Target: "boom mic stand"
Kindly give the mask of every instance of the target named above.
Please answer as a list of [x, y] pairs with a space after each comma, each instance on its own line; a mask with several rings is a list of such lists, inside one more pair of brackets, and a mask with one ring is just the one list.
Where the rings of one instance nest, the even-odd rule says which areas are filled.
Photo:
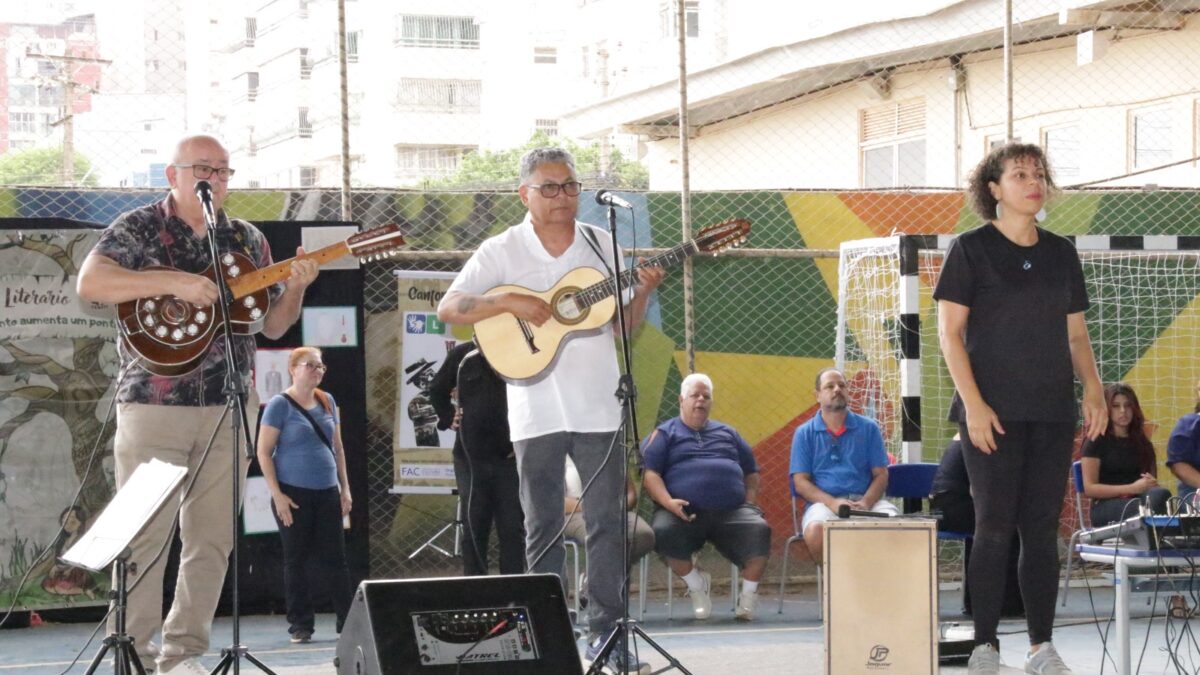
[[[607, 219], [611, 240], [611, 249], [617, 324], [620, 332], [622, 351], [622, 371], [615, 395], [622, 409], [622, 421], [614, 436], [614, 444], [624, 431], [631, 431], [634, 448], [640, 447], [640, 437], [635, 411], [636, 393], [631, 367], [632, 363], [630, 338], [625, 319], [623, 274], [631, 274], [632, 285], [636, 285], [636, 266], [625, 272], [617, 272], [621, 267], [617, 238], [616, 215], [614, 201], [604, 202], [608, 204]], [[637, 636], [668, 660], [670, 666], [657, 672], [661, 673], [674, 668], [687, 675], [692, 675], [678, 660], [650, 637], [629, 614], [629, 578], [631, 542], [629, 537], [627, 508], [621, 511], [621, 526], [623, 554], [622, 615], [585, 675], [600, 675], [612, 651], [617, 648], [626, 649], [631, 637]], [[626, 487], [629, 483], [628, 457], [622, 452], [621, 504], [626, 505]]]
[[233, 347], [233, 335], [228, 308], [233, 299], [224, 275], [217, 242], [217, 219], [212, 206], [211, 187], [207, 181], [198, 181], [195, 189], [201, 201], [207, 230], [206, 237], [212, 259], [212, 267], [219, 292], [218, 308], [225, 340], [225, 379], [223, 392], [226, 397], [226, 415], [233, 411], [230, 421], [233, 438], [232, 453], [232, 510], [231, 525], [233, 540], [231, 561], [232, 575], [231, 601], [232, 615], [232, 644], [221, 651], [222, 656], [217, 666], [211, 671], [211, 675], [223, 674], [231, 671], [236, 675], [240, 673], [240, 660], [242, 656], [268, 675], [276, 674], [251, 653], [248, 648], [240, 643], [239, 570], [238, 512], [241, 505], [241, 479], [239, 422], [247, 440], [246, 457], [252, 457], [251, 436], [246, 410], [246, 386], [237, 373], [236, 353]]

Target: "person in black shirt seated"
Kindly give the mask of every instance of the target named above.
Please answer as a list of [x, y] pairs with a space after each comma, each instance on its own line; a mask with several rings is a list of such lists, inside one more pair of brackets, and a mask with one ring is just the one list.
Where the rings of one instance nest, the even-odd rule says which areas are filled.
[[1170, 491], [1158, 485], [1156, 453], [1153, 445], [1144, 430], [1144, 416], [1135, 392], [1127, 383], [1115, 383], [1104, 388], [1109, 411], [1109, 423], [1104, 435], [1083, 444], [1081, 465], [1085, 495], [1091, 498], [1091, 526], [1096, 527], [1110, 524], [1139, 514], [1137, 504], [1144, 499], [1155, 514], [1165, 514]]
[[[499, 567], [501, 574], [522, 574], [525, 570], [525, 549], [524, 516], [519, 497], [519, 481], [515, 456], [508, 425], [506, 383], [492, 369], [473, 341], [452, 347], [429, 387], [430, 400], [438, 414], [438, 429], [454, 428], [458, 431], [453, 450], [456, 483], [465, 514], [468, 541], [463, 554], [464, 575], [487, 575], [490, 531], [494, 520], [499, 544]], [[457, 410], [452, 399], [456, 389]]]
[[[973, 535], [975, 531], [975, 512], [969, 477], [963, 458], [962, 443], [957, 432], [945, 449], [934, 478], [930, 496], [930, 506], [933, 511], [941, 514], [938, 528], [944, 531]], [[1019, 616], [1024, 614], [1024, 604], [1021, 598], [1018, 580], [1018, 565], [1020, 550], [1019, 537], [1015, 533], [1009, 551], [1005, 592], [1001, 616]], [[970, 616], [972, 612], [968, 578], [963, 579], [963, 614]], [[964, 540], [964, 570], [969, 569], [973, 538]]]

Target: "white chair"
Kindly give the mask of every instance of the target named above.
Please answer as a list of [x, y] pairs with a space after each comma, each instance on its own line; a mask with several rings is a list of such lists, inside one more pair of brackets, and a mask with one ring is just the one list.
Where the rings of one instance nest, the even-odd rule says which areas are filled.
[[[577, 616], [581, 610], [580, 596], [583, 580], [579, 572], [580, 562], [580, 544], [572, 539], [564, 538], [564, 543], [570, 556], [571, 578], [569, 585], [574, 587], [573, 602]], [[648, 577], [648, 562], [649, 554], [641, 558], [639, 565], [639, 582], [638, 603], [639, 621], [644, 620], [646, 600], [646, 589]], [[585, 559], [585, 572], [587, 563]]]
[[[789, 476], [789, 483], [791, 498], [791, 511], [793, 527], [793, 534], [786, 540], [783, 549], [784, 554], [780, 579], [778, 613], [782, 614], [784, 603], [784, 595], [789, 557], [792, 544], [798, 542], [804, 543], [804, 537], [801, 525], [804, 509], [797, 509], [797, 500], [801, 499], [795, 491], [795, 487]], [[817, 615], [819, 619], [823, 618], [822, 575], [819, 566], [816, 574], [817, 592]], [[806, 545], [805, 552], [811, 554]]]

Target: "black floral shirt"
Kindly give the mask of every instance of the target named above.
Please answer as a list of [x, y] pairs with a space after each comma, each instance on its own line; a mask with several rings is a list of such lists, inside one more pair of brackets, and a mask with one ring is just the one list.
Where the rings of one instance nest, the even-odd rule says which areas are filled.
[[[126, 269], [138, 270], [151, 266], [165, 266], [192, 273], [201, 273], [210, 265], [211, 259], [206, 238], [195, 236], [191, 227], [174, 214], [173, 202], [169, 196], [157, 203], [122, 214], [101, 235], [92, 252], [108, 257]], [[188, 373], [178, 376], [159, 376], [143, 368], [134, 353], [120, 342], [121, 372], [120, 383], [116, 394], [118, 402], [187, 406], [224, 405], [225, 352], [224, 337], [219, 331], [200, 364]], [[217, 240], [219, 250], [243, 252], [261, 268], [272, 263], [269, 246], [262, 232], [246, 221], [227, 218], [222, 210], [218, 215]], [[239, 371], [248, 387], [255, 354], [255, 337], [248, 335], [234, 335], [234, 351]], [[277, 285], [269, 290], [272, 301], [281, 293], [282, 287]]]

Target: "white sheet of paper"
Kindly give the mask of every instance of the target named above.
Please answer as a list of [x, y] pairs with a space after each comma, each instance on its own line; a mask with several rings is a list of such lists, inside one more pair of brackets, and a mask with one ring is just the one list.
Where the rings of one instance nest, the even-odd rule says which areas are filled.
[[187, 468], [153, 459], [140, 465], [101, 513], [93, 525], [61, 558], [64, 562], [94, 571], [100, 571], [116, 558], [169, 498], [187, 473]]

